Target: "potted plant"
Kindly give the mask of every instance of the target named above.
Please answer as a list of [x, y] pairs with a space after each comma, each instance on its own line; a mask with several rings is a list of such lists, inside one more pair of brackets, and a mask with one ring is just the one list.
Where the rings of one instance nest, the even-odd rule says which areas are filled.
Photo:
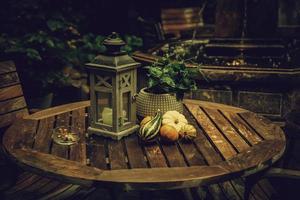
[[181, 113], [183, 112], [183, 107], [182, 100], [184, 96], [184, 93], [189, 92], [197, 89], [196, 83], [192, 78], [192, 73], [185, 65], [183, 61], [170, 60], [169, 58], [163, 56], [163, 58], [154, 63], [150, 66], [146, 67], [148, 70], [148, 87], [141, 89], [136, 99], [137, 103], [137, 115], [141, 117], [152, 116], [156, 113], [158, 109], [164, 113], [171, 110], [175, 110]]

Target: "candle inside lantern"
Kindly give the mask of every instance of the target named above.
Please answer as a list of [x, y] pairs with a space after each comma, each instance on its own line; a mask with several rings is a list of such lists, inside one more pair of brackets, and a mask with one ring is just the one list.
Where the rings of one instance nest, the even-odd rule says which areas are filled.
[[107, 107], [105, 107], [102, 112], [102, 115], [103, 123], [108, 125], [112, 126], [112, 109]]
[[[112, 126], [112, 108], [106, 107], [105, 106], [102, 112], [102, 121], [104, 124]], [[123, 114], [122, 112], [125, 121], [129, 120], [126, 118], [126, 114], [127, 114], [125, 110], [123, 110]]]

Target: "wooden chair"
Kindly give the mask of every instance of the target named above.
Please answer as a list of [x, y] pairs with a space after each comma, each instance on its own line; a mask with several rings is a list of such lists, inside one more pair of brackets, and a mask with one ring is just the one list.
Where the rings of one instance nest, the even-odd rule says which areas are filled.
[[144, 45], [143, 45], [145, 49], [151, 48], [152, 47], [165, 41], [165, 36], [160, 23], [152, 21], [147, 20], [141, 17], [138, 17], [137, 19], [138, 23], [139, 31], [141, 37], [142, 37]]
[[192, 31], [198, 27], [203, 26], [202, 12], [204, 7], [200, 8], [201, 7], [193, 7], [189, 8], [174, 8], [162, 9], [161, 12], [161, 18], [163, 31], [167, 34], [173, 34], [177, 37], [181, 37], [181, 35], [185, 32], [187, 32]]
[[[66, 184], [46, 178], [41, 177], [31, 173], [21, 171], [9, 162], [4, 155], [4, 151], [2, 147], [2, 140], [0, 146], [0, 175], [2, 184], [0, 186], [1, 194], [0, 199], [63, 199], [69, 197], [89, 196], [96, 188], [83, 188], [77, 185]], [[26, 102], [23, 93], [19, 77], [14, 64], [12, 61], [7, 61], [3, 62], [0, 62], [0, 117], [1, 139], [3, 133], [9, 125], [11, 125], [16, 119], [29, 114]]]
[[[271, 179], [275, 180], [276, 179], [281, 181], [279, 182], [286, 181], [291, 181], [289, 182], [296, 181], [299, 185], [300, 175], [300, 159], [299, 152], [295, 151], [296, 143], [300, 143], [300, 110], [294, 110], [287, 114], [286, 119], [286, 125], [285, 130], [287, 138], [287, 145], [285, 154], [281, 160], [278, 164], [278, 166], [275, 166], [262, 172], [260, 176], [250, 179], [249, 190], [258, 180], [263, 179]], [[278, 194], [283, 196], [279, 196], [279, 199], [289, 199], [295, 195], [290, 193], [290, 191], [281, 191], [285, 194]], [[285, 187], [281, 187], [282, 190], [286, 189], [290, 189], [289, 186]], [[296, 158], [299, 162], [294, 162]]]

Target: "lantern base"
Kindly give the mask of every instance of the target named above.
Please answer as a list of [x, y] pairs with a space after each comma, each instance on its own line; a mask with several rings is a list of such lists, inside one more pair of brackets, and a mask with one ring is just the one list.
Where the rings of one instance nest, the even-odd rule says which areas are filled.
[[93, 134], [102, 136], [111, 138], [115, 140], [119, 140], [123, 137], [131, 134], [137, 131], [137, 129], [141, 126], [137, 125], [134, 125], [134, 126], [120, 132], [116, 132], [106, 131], [104, 130], [91, 127], [88, 127], [87, 132], [88, 130], [88, 134]]

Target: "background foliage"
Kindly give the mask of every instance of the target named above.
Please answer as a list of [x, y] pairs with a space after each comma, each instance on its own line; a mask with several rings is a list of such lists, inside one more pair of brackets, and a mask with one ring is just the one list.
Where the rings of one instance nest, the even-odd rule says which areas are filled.
[[[44, 93], [56, 90], [67, 85], [80, 86], [80, 84], [74, 84], [73, 78], [86, 78], [83, 72], [83, 64], [90, 61], [99, 53], [103, 52], [106, 48], [101, 44], [105, 36], [94, 33], [91, 25], [89, 22], [90, 12], [93, 11], [93, 2], [87, 3], [83, 1], [74, 1], [68, 0], [62, 1], [54, 0], [50, 1], [46, 0], [12, 0], [4, 2], [0, 9], [0, 18], [1, 22], [0, 33], [0, 59], [13, 59], [17, 64], [18, 70], [25, 88], [26, 92], [34, 91], [34, 93]], [[131, 52], [143, 45], [141, 39], [137, 37], [125, 34], [124, 38], [127, 43], [123, 50]], [[69, 68], [76, 70], [75, 76]]]

